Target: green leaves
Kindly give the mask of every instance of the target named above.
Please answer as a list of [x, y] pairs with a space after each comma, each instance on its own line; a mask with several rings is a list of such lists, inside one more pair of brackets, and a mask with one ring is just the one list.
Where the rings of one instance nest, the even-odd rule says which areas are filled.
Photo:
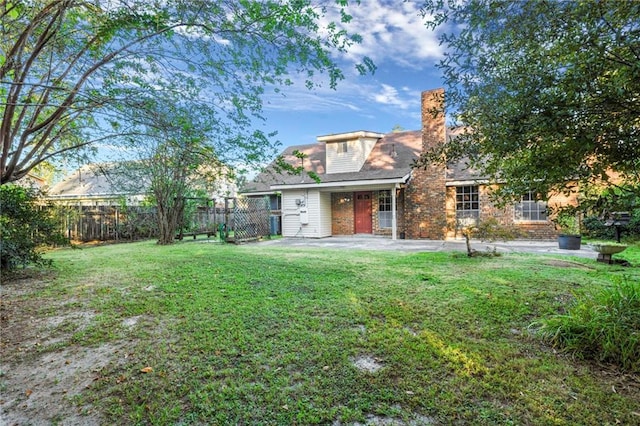
[[[340, 26], [327, 20], [325, 6], [309, 0], [215, 2], [115, 0], [108, 2], [9, 2], [2, 17], [4, 36], [0, 42], [0, 77], [3, 81], [0, 98], [3, 127], [0, 132], [2, 183], [18, 180], [42, 160], [60, 157], [105, 140], [130, 146], [140, 128], [154, 123], [137, 121], [148, 106], [144, 99], [159, 99], [199, 113], [201, 104], [206, 104], [204, 115], [211, 119], [206, 127], [210, 142], [219, 141], [216, 153], [228, 153], [239, 162], [270, 151], [273, 143], [266, 138], [258, 139], [265, 144], [242, 144], [238, 142], [251, 136], [255, 120], [261, 120], [263, 98], [272, 91], [277, 93], [301, 78], [306, 88], [313, 89], [319, 86], [318, 75], [326, 75], [333, 89], [345, 75], [334, 59], [335, 52], [343, 52], [361, 39], [343, 28], [352, 19], [342, 10]], [[75, 145], [64, 144], [72, 123], [77, 123]], [[369, 58], [356, 68], [362, 74], [376, 69]], [[339, 7], [347, 6], [345, 2], [337, 1]]]
[[449, 49], [440, 66], [448, 86], [447, 107], [462, 124], [474, 130], [466, 139], [451, 143], [449, 159], [456, 159], [465, 154], [459, 147], [462, 142], [474, 153], [475, 166], [483, 169], [489, 177], [510, 187], [505, 193], [519, 194], [533, 187], [541, 193], [562, 189], [567, 181], [594, 182], [608, 170], [618, 172], [623, 179], [638, 182], [640, 143], [638, 121], [640, 114], [640, 81], [637, 77], [640, 64], [640, 6], [637, 2], [600, 1], [562, 2], [474, 0], [469, 2], [426, 2], [425, 11], [433, 14], [432, 23], [446, 23], [457, 30], [440, 38]]
[[38, 204], [38, 195], [35, 190], [29, 189], [15, 185], [1, 185], [0, 190], [0, 233], [1, 237], [0, 244], [0, 266], [3, 271], [12, 271], [22, 265], [26, 266], [30, 263], [42, 265], [47, 263], [38, 250], [44, 245], [65, 244], [66, 240], [59, 230], [58, 225], [51, 216], [49, 211]]

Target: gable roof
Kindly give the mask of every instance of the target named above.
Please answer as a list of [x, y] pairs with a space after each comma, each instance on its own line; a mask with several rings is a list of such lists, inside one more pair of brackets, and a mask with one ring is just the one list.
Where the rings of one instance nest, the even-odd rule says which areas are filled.
[[[141, 163], [134, 161], [127, 161], [123, 162], [100, 163], [85, 165], [74, 171], [49, 189], [46, 197], [51, 200], [116, 199], [125, 196], [131, 199], [141, 200], [150, 193], [151, 179], [148, 171]], [[236, 196], [237, 189], [235, 179], [230, 176], [228, 166], [218, 164], [218, 169], [213, 169], [220, 173], [215, 182], [207, 182], [205, 187], [199, 186], [207, 190], [207, 196], [218, 199]], [[207, 168], [212, 170], [213, 166], [206, 165]]]
[[126, 178], [124, 174], [118, 170], [122, 165], [115, 163], [102, 163], [85, 165], [81, 167], [50, 188], [47, 195], [51, 198], [80, 198], [103, 197], [116, 197], [124, 195], [134, 195], [146, 193], [149, 183], [141, 169], [129, 168], [129, 173], [133, 174], [137, 177], [126, 176], [127, 184], [127, 189], [123, 187], [122, 183], [117, 180]]
[[[410, 175], [412, 163], [417, 160], [422, 149], [422, 135], [420, 131], [406, 131], [386, 134], [379, 139], [360, 170], [356, 172], [336, 173], [326, 174], [326, 144], [322, 142], [311, 144], [288, 147], [282, 154], [283, 160], [295, 167], [303, 165], [305, 171], [298, 175], [277, 171], [275, 162], [268, 167], [251, 182], [245, 185], [243, 193], [254, 193], [271, 192], [281, 186], [288, 186], [293, 187], [319, 184], [307, 174], [313, 171], [319, 178], [321, 184], [390, 180], [404, 180]], [[295, 157], [294, 150], [303, 153], [306, 157], [302, 159]]]
[[[285, 162], [295, 167], [304, 165], [304, 172], [300, 174], [292, 174], [285, 171], [278, 172], [274, 161], [250, 183], [246, 183], [241, 193], [254, 194], [271, 193], [286, 186], [290, 188], [319, 185], [308, 173], [313, 171], [320, 179], [320, 184], [354, 183], [365, 184], [369, 181], [406, 181], [412, 170], [413, 163], [418, 159], [422, 149], [422, 131], [406, 131], [385, 134], [378, 141], [360, 170], [356, 172], [326, 174], [326, 146], [324, 142], [289, 147], [281, 154]], [[477, 169], [470, 167], [468, 159], [463, 158], [456, 162], [447, 163], [445, 178], [448, 185], [467, 185], [487, 181]], [[461, 129], [446, 128], [446, 139], [454, 138], [460, 133]], [[302, 160], [294, 155], [295, 150], [303, 153], [306, 157]]]

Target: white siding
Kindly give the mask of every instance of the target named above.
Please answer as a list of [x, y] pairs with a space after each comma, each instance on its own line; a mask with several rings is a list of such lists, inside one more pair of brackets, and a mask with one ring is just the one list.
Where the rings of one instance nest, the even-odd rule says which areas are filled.
[[291, 237], [300, 236], [299, 234], [301, 227], [299, 213], [299, 208], [296, 204], [296, 199], [304, 199], [305, 194], [304, 190], [290, 190], [284, 191], [283, 189], [282, 194], [282, 235], [285, 237]]
[[320, 193], [320, 214], [321, 212], [320, 221], [320, 232], [322, 237], [332, 236], [332, 234], [331, 196], [331, 194], [327, 192], [322, 192], [324, 193]]
[[[328, 174], [335, 173], [356, 172], [361, 169], [376, 143], [378, 139], [370, 138], [359, 138], [346, 141], [331, 142], [326, 142], [326, 165]], [[346, 142], [347, 146], [347, 152], [339, 152], [339, 148], [342, 142]]]
[[[330, 194], [326, 193], [321, 193], [317, 190], [282, 190], [282, 235], [285, 237], [295, 237], [318, 238], [329, 236], [331, 235], [331, 217]], [[301, 208], [306, 208], [308, 212], [308, 224], [301, 223], [300, 214]], [[301, 205], [296, 204], [296, 200], [301, 200]]]

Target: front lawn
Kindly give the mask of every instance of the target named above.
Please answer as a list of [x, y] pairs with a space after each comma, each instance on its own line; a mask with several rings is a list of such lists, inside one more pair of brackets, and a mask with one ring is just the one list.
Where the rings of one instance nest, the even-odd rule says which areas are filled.
[[[254, 244], [238, 246], [209, 242], [185, 241], [169, 247], [148, 242], [56, 251], [48, 255], [56, 264], [53, 274], [7, 284], [3, 293], [5, 340], [2, 346], [2, 409], [18, 420], [18, 410], [54, 424], [71, 418], [105, 424], [267, 424], [271, 425], [350, 424], [505, 424], [568, 425], [636, 424], [640, 422], [640, 387], [638, 377], [611, 366], [573, 358], [544, 343], [535, 332], [540, 320], [565, 311], [575, 295], [620, 282], [640, 282], [640, 248], [636, 245], [618, 256], [629, 260], [633, 266], [605, 265], [589, 259], [511, 254], [498, 257], [467, 258], [463, 253], [413, 253], [276, 248]], [[18, 369], [35, 369], [47, 362], [67, 373], [43, 372], [20, 376], [22, 387], [14, 380]], [[61, 403], [44, 411], [42, 405], [53, 399]], [[81, 369], [79, 358], [89, 366]]]

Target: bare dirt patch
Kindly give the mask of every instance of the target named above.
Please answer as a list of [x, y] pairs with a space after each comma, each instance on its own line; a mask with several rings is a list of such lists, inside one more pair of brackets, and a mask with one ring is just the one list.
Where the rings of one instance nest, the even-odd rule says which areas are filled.
[[592, 270], [595, 268], [582, 264], [582, 263], [565, 260], [555, 259], [550, 259], [545, 261], [544, 260], [544, 264], [550, 266], [561, 268], [576, 268], [586, 270]]
[[360, 370], [365, 371], [369, 373], [375, 373], [384, 367], [380, 360], [369, 356], [361, 356], [353, 360], [353, 365]]
[[23, 363], [8, 365], [2, 379], [4, 390], [1, 404], [3, 420], [7, 425], [20, 424], [49, 424], [58, 420], [66, 425], [100, 424], [100, 417], [91, 406], [75, 406], [73, 399], [100, 377], [100, 371], [114, 360], [119, 348], [107, 344], [94, 348], [86, 348], [70, 347], [57, 351], [41, 354]]
[[32, 296], [52, 283], [47, 277], [39, 276], [2, 283], [0, 300], [0, 325], [2, 332], [0, 344], [0, 425], [47, 425], [59, 423], [65, 425], [86, 425], [101, 424], [100, 414], [92, 407], [76, 403], [77, 397], [99, 377], [99, 372], [110, 363], [122, 361], [123, 348], [110, 344], [89, 348], [75, 345], [70, 341], [74, 333], [90, 325], [95, 314], [81, 308], [82, 304]]

